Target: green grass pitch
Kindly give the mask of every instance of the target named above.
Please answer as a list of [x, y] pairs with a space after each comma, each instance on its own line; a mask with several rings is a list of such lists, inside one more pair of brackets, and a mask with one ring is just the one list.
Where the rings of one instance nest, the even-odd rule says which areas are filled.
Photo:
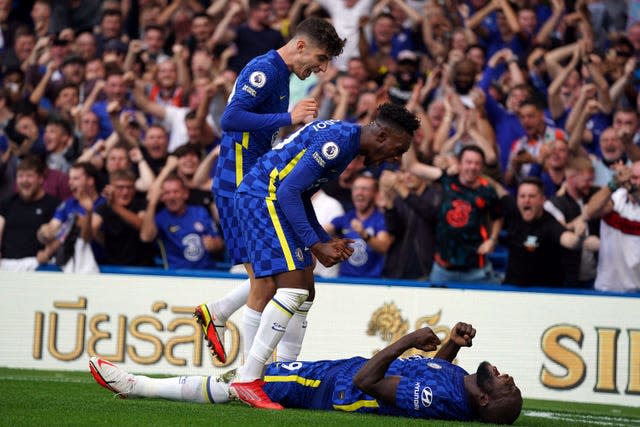
[[[55, 425], [76, 426], [227, 426], [275, 426], [279, 427], [332, 426], [402, 427], [407, 426], [481, 426], [485, 424], [418, 420], [370, 415], [306, 410], [265, 411], [252, 409], [238, 402], [218, 405], [208, 405], [166, 401], [155, 399], [118, 399], [94, 382], [89, 372], [59, 372], [0, 368], [0, 426], [51, 426]], [[523, 412], [516, 424], [523, 426], [640, 426], [640, 408], [534, 400], [525, 400]]]

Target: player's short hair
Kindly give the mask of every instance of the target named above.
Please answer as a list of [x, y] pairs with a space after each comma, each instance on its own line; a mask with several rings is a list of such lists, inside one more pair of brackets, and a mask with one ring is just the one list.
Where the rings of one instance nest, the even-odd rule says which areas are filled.
[[509, 395], [496, 399], [492, 399], [486, 406], [479, 408], [479, 416], [482, 421], [497, 424], [506, 424], [510, 425], [514, 423], [521, 413], [523, 401], [521, 396], [517, 395]]
[[296, 28], [295, 33], [295, 37], [306, 37], [316, 46], [325, 50], [330, 57], [336, 57], [342, 53], [346, 40], [339, 37], [333, 25], [323, 19], [313, 17], [303, 20]]
[[416, 115], [410, 112], [403, 106], [388, 102], [379, 106], [377, 112], [376, 121], [392, 128], [403, 131], [411, 135], [413, 135], [420, 126], [420, 122]]
[[121, 181], [123, 180], [135, 182], [136, 178], [135, 174], [130, 170], [126, 169], [119, 169], [112, 171], [109, 175], [109, 182], [112, 183], [116, 181]]
[[484, 151], [478, 146], [474, 144], [469, 144], [471, 145], [465, 145], [460, 151], [458, 155], [458, 160], [460, 161], [465, 153], [470, 151], [476, 153], [480, 155], [483, 161], [483, 165], [486, 161], [486, 157]]
[[539, 192], [544, 195], [544, 184], [542, 180], [538, 177], [534, 176], [524, 177], [519, 183], [518, 186], [519, 189], [522, 185], [528, 184], [533, 185], [538, 188]]
[[31, 170], [36, 172], [40, 176], [44, 176], [45, 168], [45, 164], [39, 156], [35, 155], [27, 155], [21, 159], [17, 166], [17, 171], [24, 171]]

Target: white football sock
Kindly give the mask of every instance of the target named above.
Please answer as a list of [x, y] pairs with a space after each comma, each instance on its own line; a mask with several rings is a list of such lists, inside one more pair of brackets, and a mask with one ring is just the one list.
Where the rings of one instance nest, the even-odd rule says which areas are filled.
[[210, 311], [223, 324], [227, 321], [229, 317], [246, 303], [250, 290], [250, 280], [248, 278], [232, 290], [221, 299], [211, 303], [207, 304]]
[[145, 376], [135, 375], [135, 387], [129, 395], [132, 396], [154, 398], [160, 398], [172, 400], [199, 403], [224, 403], [229, 401], [228, 385], [222, 382], [218, 382], [215, 378], [211, 377], [197, 376], [185, 376], [166, 378], [150, 378]]
[[278, 344], [276, 354], [276, 360], [280, 362], [289, 362], [297, 360], [300, 353], [302, 344], [307, 328], [307, 315], [314, 301], [305, 301], [296, 311], [291, 319], [281, 340]]
[[262, 313], [245, 306], [243, 309], [242, 326], [243, 350], [243, 360], [247, 361], [248, 353], [252, 346], [260, 324]]
[[309, 290], [293, 288], [280, 288], [265, 308], [262, 314], [262, 318], [255, 338], [244, 365], [240, 369], [238, 373], [238, 381], [243, 382], [251, 381], [260, 377], [266, 361], [271, 355], [276, 346], [282, 337], [291, 318], [296, 311], [300, 306], [308, 297]]

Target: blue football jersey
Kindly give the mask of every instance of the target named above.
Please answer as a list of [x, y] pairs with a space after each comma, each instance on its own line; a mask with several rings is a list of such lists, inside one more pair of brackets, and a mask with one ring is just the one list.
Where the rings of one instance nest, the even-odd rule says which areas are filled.
[[260, 158], [244, 178], [238, 189], [238, 194], [268, 199], [277, 203], [300, 238], [308, 247], [321, 240], [313, 226], [309, 223], [305, 209], [305, 204], [309, 205], [310, 196], [323, 184], [329, 180], [336, 179], [359, 152], [361, 127], [358, 125], [336, 120], [326, 120], [309, 123], [294, 133]]
[[368, 360], [361, 357], [331, 361], [277, 363], [269, 365], [265, 373], [265, 391], [273, 401], [282, 403], [286, 407], [333, 410], [432, 419], [445, 419], [465, 421], [473, 419], [474, 415], [467, 401], [468, 396], [464, 386], [464, 377], [469, 374], [463, 369], [444, 360], [413, 356], [408, 358], [395, 360], [390, 366], [386, 375], [401, 377], [396, 393], [395, 406], [380, 402], [358, 389], [353, 382], [353, 377]]
[[464, 386], [464, 377], [469, 374], [460, 367], [442, 359], [433, 359], [419, 356], [398, 359], [392, 363], [386, 374], [402, 376], [396, 392], [396, 404], [392, 407], [381, 402], [380, 409], [381, 414], [437, 419], [447, 419], [464, 421], [473, 419], [473, 412], [468, 403], [467, 393]]
[[155, 217], [159, 237], [163, 245], [170, 268], [211, 269], [216, 266], [210, 253], [206, 250], [202, 241], [202, 237], [207, 236], [217, 237], [218, 235], [210, 215], [204, 207], [188, 205], [185, 213], [181, 216], [174, 215], [165, 208], [158, 212]]
[[246, 65], [237, 78], [227, 106], [221, 118], [223, 133], [220, 145], [220, 153], [213, 182], [213, 193], [231, 198], [239, 184], [258, 158], [270, 149], [280, 127], [291, 125], [291, 115], [287, 112], [289, 101], [289, 84], [290, 72], [284, 61], [276, 51], [272, 50], [264, 55], [255, 58]]
[[[350, 246], [355, 250], [345, 262], [340, 263], [340, 275], [348, 277], [380, 277], [384, 266], [384, 255], [379, 253], [374, 250], [362, 239], [358, 233], [351, 228], [351, 221], [357, 218], [355, 210], [351, 210], [341, 216], [334, 218], [331, 222], [337, 232], [343, 237], [353, 239], [354, 243]], [[363, 227], [370, 236], [375, 236], [378, 232], [387, 230], [385, 224], [384, 215], [376, 209], [371, 215], [362, 222]]]

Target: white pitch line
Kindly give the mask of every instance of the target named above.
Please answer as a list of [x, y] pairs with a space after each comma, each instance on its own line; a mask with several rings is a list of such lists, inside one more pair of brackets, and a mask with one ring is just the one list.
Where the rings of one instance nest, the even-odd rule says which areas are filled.
[[523, 411], [523, 415], [533, 417], [544, 418], [556, 420], [578, 422], [587, 422], [593, 425], [613, 426], [628, 425], [640, 426], [640, 419], [609, 416], [603, 415], [603, 416], [588, 414], [573, 414], [549, 411], [544, 411], [529, 410]]
[[10, 381], [33, 382], [48, 382], [71, 383], [90, 383], [93, 381], [89, 379], [80, 379], [64, 377], [35, 377], [13, 376], [0, 376], [0, 381]]

